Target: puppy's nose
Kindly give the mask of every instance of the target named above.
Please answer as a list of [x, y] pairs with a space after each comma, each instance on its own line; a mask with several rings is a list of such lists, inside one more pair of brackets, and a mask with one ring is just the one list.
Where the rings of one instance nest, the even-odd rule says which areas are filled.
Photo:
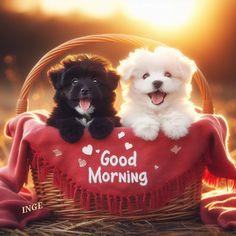
[[154, 87], [154, 88], [158, 89], [162, 86], [163, 82], [158, 80], [153, 81], [152, 83]]
[[89, 91], [87, 88], [82, 88], [80, 92], [81, 92], [82, 95], [87, 95]]

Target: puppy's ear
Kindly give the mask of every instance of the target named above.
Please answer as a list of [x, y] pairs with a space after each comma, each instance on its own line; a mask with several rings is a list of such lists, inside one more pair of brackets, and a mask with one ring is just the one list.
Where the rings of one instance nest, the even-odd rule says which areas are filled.
[[135, 77], [135, 73], [136, 65], [141, 63], [144, 57], [145, 58], [149, 57], [151, 52], [144, 48], [139, 48], [131, 52], [130, 52], [127, 58], [121, 61], [120, 62], [119, 66], [117, 68], [118, 73], [121, 75], [121, 79], [125, 81], [127, 81]]
[[52, 67], [52, 69], [51, 67], [47, 73], [47, 75], [51, 84], [53, 85], [54, 89], [58, 90], [58, 88], [59, 90], [61, 86], [61, 82], [63, 70], [62, 68], [58, 68]]
[[182, 52], [177, 49], [167, 47], [159, 46], [161, 47], [157, 47], [154, 52], [157, 56], [170, 65], [172, 65], [172, 67], [177, 69], [181, 76], [185, 81], [190, 82], [193, 75], [197, 70], [197, 67], [194, 61], [185, 56]]
[[109, 83], [109, 84], [112, 90], [115, 90], [117, 88], [120, 77], [114, 70], [110, 70], [107, 72], [107, 76]]
[[125, 81], [127, 81], [132, 78], [133, 74], [133, 63], [128, 59], [130, 58], [123, 60], [122, 60], [117, 68], [118, 73], [121, 75], [121, 79]]
[[197, 67], [194, 61], [190, 59], [185, 56], [182, 55], [182, 56], [179, 62], [180, 62], [178, 66], [178, 67], [183, 79], [184, 79], [188, 82], [191, 82], [192, 77], [195, 72], [197, 71]]

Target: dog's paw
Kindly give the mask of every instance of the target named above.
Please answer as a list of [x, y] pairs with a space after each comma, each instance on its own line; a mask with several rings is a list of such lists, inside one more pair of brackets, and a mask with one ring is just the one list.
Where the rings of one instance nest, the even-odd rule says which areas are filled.
[[148, 141], [152, 141], [156, 139], [158, 135], [159, 131], [159, 125], [156, 123], [148, 123], [142, 124], [144, 123], [140, 123], [133, 126], [134, 135], [135, 134], [136, 136]]
[[176, 140], [185, 136], [188, 134], [188, 128], [183, 126], [179, 126], [175, 125], [176, 126], [166, 126], [166, 128], [164, 128], [164, 132], [166, 136], [172, 139]]
[[167, 137], [168, 137], [172, 139], [176, 140], [185, 136], [188, 134], [188, 130], [191, 125], [191, 123], [190, 119], [186, 119], [185, 117], [176, 117], [176, 119], [169, 119], [162, 123], [162, 127], [163, 131]]
[[102, 139], [106, 137], [113, 131], [114, 125], [114, 124], [110, 119], [106, 118], [96, 118], [94, 119], [93, 119], [88, 128], [89, 131], [92, 137], [96, 139]]
[[69, 119], [71, 120], [66, 120], [60, 124], [59, 132], [64, 141], [68, 142], [69, 143], [74, 143], [80, 140], [83, 135], [84, 131], [84, 126], [82, 126], [80, 122], [79, 122], [74, 119]]

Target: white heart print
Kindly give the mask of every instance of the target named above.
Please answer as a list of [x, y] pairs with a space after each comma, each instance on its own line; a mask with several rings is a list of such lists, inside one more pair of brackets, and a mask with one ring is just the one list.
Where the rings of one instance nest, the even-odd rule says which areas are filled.
[[154, 169], [156, 170], [160, 167], [158, 165], [154, 165]]
[[118, 138], [120, 139], [124, 137], [125, 135], [125, 133], [123, 131], [118, 133]]
[[96, 149], [96, 153], [100, 153], [100, 149]]
[[132, 148], [133, 146], [131, 143], [127, 142], [126, 141], [125, 146], [126, 150], [128, 150]]
[[174, 153], [174, 154], [178, 154], [178, 153], [181, 149], [181, 147], [176, 145], [172, 147], [170, 151]]
[[62, 151], [58, 149], [54, 149], [53, 152], [56, 157], [61, 156], [62, 155]]
[[78, 159], [79, 166], [81, 167], [85, 167], [87, 164], [86, 160], [82, 159]]
[[92, 155], [93, 148], [92, 145], [88, 144], [88, 145], [83, 147], [82, 150], [83, 153], [87, 155]]

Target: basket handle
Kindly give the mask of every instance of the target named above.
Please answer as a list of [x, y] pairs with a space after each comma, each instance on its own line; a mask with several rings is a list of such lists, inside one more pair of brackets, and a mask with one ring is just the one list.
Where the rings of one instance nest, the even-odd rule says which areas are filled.
[[[29, 92], [33, 84], [39, 76], [39, 75], [45, 67], [46, 65], [66, 52], [84, 45], [90, 44], [103, 43], [114, 43], [125, 44], [140, 47], [149, 47], [153, 48], [163, 44], [159, 42], [154, 40], [132, 35], [120, 34], [101, 34], [97, 35], [92, 35], [76, 38], [66, 42], [58, 46], [51, 50], [42, 57], [36, 64], [32, 69], [27, 76], [25, 81], [22, 87], [19, 98], [17, 101], [16, 110], [16, 114], [22, 113], [28, 110], [29, 103], [28, 98]], [[199, 69], [193, 76], [197, 84], [201, 94], [202, 100], [202, 113], [213, 113], [214, 109], [207, 80]]]

